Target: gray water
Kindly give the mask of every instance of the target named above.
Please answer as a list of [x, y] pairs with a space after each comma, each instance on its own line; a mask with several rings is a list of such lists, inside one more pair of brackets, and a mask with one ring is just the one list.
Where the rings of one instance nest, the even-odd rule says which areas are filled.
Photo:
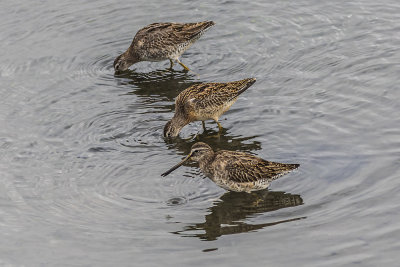
[[[21, 266], [203, 266], [398, 266], [400, 258], [400, 5], [398, 0], [332, 1], [160, 1], [35, 1], [18, 0], [0, 2], [0, 204], [0, 265]], [[187, 154], [191, 145], [198, 141], [208, 142], [215, 150], [224, 149], [249, 152], [268, 160], [301, 164], [300, 169], [273, 182], [269, 190], [251, 194], [226, 192], [204, 177], [194, 165], [186, 165], [164, 179], [160, 175]], [[138, 63], [123, 75], [114, 75], [112, 65], [114, 58], [128, 47], [136, 31], [150, 23], [168, 21], [189, 22], [211, 20], [216, 22], [180, 59], [198, 75], [176, 66], [174, 71], [165, 71], [170, 62]], [[204, 134], [200, 123], [193, 123], [184, 128], [177, 141], [165, 141], [161, 129], [173, 114], [175, 96], [193, 83], [232, 81], [256, 76], [257, 82], [247, 90], [221, 119], [224, 130], [218, 139], [216, 123], [207, 122], [208, 131]]]

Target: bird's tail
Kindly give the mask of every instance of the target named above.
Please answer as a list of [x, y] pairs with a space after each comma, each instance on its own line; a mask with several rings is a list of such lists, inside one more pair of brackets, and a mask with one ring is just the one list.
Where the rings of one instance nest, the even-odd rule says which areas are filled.
[[238, 96], [248, 89], [251, 86], [256, 82], [256, 78], [248, 78], [238, 81], [232, 82], [231, 84], [235, 87], [236, 91], [236, 96], [235, 94], [234, 98]]
[[215, 24], [213, 21], [206, 21], [202, 22], [188, 24], [186, 31], [191, 32], [192, 34], [190, 37], [190, 39], [198, 39], [204, 32]]

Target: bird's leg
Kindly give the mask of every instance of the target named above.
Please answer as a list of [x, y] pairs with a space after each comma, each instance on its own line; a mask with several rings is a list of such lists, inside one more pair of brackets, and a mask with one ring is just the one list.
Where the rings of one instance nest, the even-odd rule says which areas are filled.
[[168, 68], [172, 69], [174, 65], [174, 63], [172, 59], [169, 59], [170, 63], [170, 67]]
[[222, 133], [223, 129], [222, 125], [217, 121], [215, 122], [217, 123], [219, 130], [219, 134]]
[[197, 73], [191, 70], [185, 65], [177, 58], [176, 61], [185, 69], [183, 70], [189, 71], [196, 75], [198, 79], [200, 79], [200, 75]]
[[185, 65], [177, 58], [176, 60], [186, 71], [190, 71], [190, 69]]
[[202, 124], [204, 132], [206, 131], [205, 123], [206, 122], [202, 121]]
[[253, 194], [255, 193], [252, 193], [254, 197], [254, 195], [255, 195], [255, 199], [252, 204], [253, 208], [254, 207], [260, 206], [258, 205], [263, 202], [263, 198], [262, 200], [258, 195]]
[[207, 137], [211, 138], [216, 138], [220, 139], [221, 135], [223, 131], [223, 128], [221, 124], [216, 120], [215, 121], [218, 125], [219, 130], [217, 134], [215, 135], [210, 135], [205, 138], [209, 138]]

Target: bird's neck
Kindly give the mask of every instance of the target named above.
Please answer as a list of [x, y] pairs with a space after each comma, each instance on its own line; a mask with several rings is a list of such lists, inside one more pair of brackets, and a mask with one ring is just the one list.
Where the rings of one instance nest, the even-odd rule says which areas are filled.
[[131, 49], [128, 49], [128, 50], [124, 52], [125, 57], [129, 63], [130, 64], [134, 64], [140, 61], [139, 57], [135, 51]]
[[171, 123], [177, 128], [181, 129], [186, 125], [191, 122], [184, 114], [175, 114], [173, 118], [171, 119]]
[[199, 167], [202, 171], [204, 173], [208, 176], [209, 176], [209, 170], [213, 161], [215, 157], [215, 153], [212, 151], [210, 151], [210, 152], [204, 155], [199, 162]]

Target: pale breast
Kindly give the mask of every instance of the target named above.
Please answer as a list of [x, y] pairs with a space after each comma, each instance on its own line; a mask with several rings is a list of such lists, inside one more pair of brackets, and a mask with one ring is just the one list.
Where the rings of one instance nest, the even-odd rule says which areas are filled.
[[228, 110], [235, 103], [236, 99], [236, 98], [232, 100], [221, 105], [217, 105], [215, 106], [211, 105], [201, 109], [191, 111], [191, 116], [193, 121], [197, 120], [202, 121], [211, 119], [217, 121], [220, 116]]
[[237, 98], [236, 98], [232, 100], [228, 102], [227, 102], [222, 106], [221, 111], [221, 112], [218, 117], [220, 116], [227, 111], [228, 111], [231, 106], [236, 102]]
[[267, 180], [261, 181], [250, 182], [240, 183], [227, 180], [222, 180], [216, 179], [218, 180], [214, 181], [216, 184], [223, 188], [227, 190], [239, 192], [248, 192], [260, 190], [268, 188], [270, 184]]
[[160, 45], [156, 47], [150, 48], [141, 52], [141, 59], [147, 61], [161, 61], [169, 59], [173, 59], [175, 60], [179, 58], [191, 45], [192, 43], [188, 42], [184, 42], [184, 43], [175, 44], [175, 45], [164, 46]]

